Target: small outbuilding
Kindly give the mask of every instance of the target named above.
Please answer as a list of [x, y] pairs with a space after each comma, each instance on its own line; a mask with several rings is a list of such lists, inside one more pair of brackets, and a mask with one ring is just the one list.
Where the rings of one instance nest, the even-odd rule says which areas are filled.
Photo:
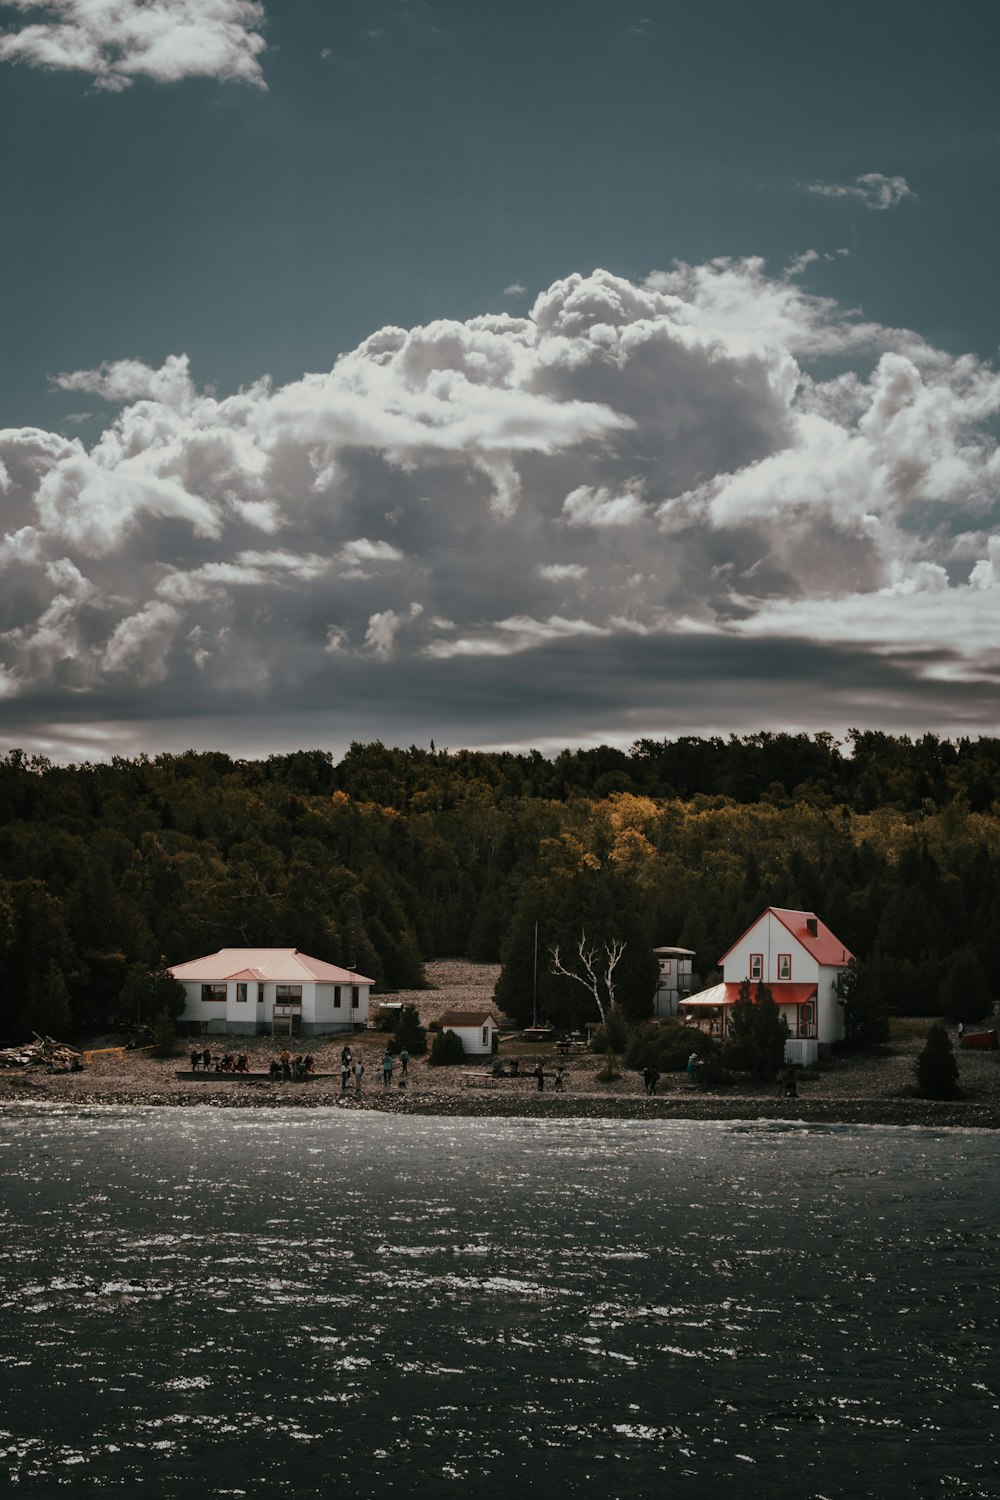
[[438, 1023], [442, 1031], [453, 1031], [461, 1041], [466, 1054], [472, 1056], [482, 1056], [491, 1054], [493, 1049], [493, 1037], [499, 1026], [499, 1021], [494, 1011], [465, 1011], [456, 1009], [447, 1011], [439, 1017]]
[[679, 1004], [692, 992], [692, 962], [695, 951], [680, 947], [663, 945], [653, 949], [658, 965], [657, 986], [654, 997], [654, 1015], [658, 1018], [677, 1016]]
[[187, 1006], [179, 1019], [193, 1029], [210, 1034], [250, 1035], [282, 1029], [290, 1034], [317, 1035], [349, 1030], [367, 1023], [372, 979], [289, 948], [229, 948], [171, 967], [169, 972], [184, 985]]

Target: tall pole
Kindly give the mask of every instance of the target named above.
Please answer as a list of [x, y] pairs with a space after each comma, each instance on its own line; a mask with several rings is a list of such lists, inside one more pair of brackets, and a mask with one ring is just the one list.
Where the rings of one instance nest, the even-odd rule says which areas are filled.
[[534, 952], [533, 975], [533, 1028], [538, 1026], [537, 1009], [537, 965], [538, 943], [538, 923], [536, 918], [534, 926]]

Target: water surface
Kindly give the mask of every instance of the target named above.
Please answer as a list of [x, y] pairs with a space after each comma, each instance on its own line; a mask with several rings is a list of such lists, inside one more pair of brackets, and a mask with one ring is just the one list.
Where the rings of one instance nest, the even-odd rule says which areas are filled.
[[998, 1176], [1000, 1139], [986, 1132], [733, 1123], [411, 1119], [358, 1112], [38, 1108], [0, 1110], [1, 1469], [15, 1494], [298, 1497], [333, 1493], [342, 1480], [352, 1494], [512, 1494], [723, 1497], [756, 1494], [800, 1500], [996, 1497]]

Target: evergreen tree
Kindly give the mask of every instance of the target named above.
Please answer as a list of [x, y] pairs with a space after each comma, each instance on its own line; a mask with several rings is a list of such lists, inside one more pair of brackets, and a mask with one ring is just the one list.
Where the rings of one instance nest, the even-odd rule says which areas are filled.
[[398, 1050], [406, 1050], [413, 1056], [423, 1055], [427, 1052], [426, 1033], [425, 1028], [420, 1024], [418, 1011], [415, 1005], [404, 1005], [400, 1011], [395, 1030], [395, 1042]]
[[919, 1092], [922, 1097], [934, 1099], [954, 1099], [964, 1097], [958, 1083], [958, 1069], [950, 1037], [943, 1026], [936, 1024], [929, 1028], [925, 1046], [915, 1064]]
[[967, 1022], [980, 1020], [992, 1014], [993, 1004], [988, 983], [977, 954], [971, 946], [966, 945], [955, 952], [942, 988], [942, 1000], [944, 1012], [951, 1020]]
[[741, 984], [738, 996], [729, 1013], [724, 1059], [728, 1066], [747, 1071], [760, 1081], [773, 1080], [783, 1064], [785, 1043], [789, 1034], [787, 1025], [767, 986], [759, 983], [754, 993], [747, 978]]
[[844, 1007], [844, 1046], [852, 1051], [881, 1045], [889, 1040], [889, 1027], [883, 994], [879, 986], [877, 972], [854, 957], [846, 969], [841, 972], [837, 985], [838, 996]]

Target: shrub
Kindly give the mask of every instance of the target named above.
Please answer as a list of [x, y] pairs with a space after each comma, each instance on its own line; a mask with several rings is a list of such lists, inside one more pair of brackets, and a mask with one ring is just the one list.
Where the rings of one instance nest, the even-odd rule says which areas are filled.
[[615, 1061], [612, 1055], [601, 1069], [595, 1074], [597, 1080], [601, 1082], [612, 1082], [621, 1078], [622, 1074]]
[[624, 1013], [618, 1005], [613, 1005], [607, 1013], [604, 1028], [607, 1047], [612, 1051], [619, 1054], [625, 1051], [629, 1038], [629, 1029], [627, 1020]]
[[625, 1057], [626, 1067], [639, 1071], [653, 1065], [661, 1072], [681, 1072], [685, 1070], [690, 1054], [695, 1051], [700, 1057], [708, 1058], [716, 1053], [716, 1045], [708, 1034], [691, 1027], [686, 1027], [673, 1017], [658, 1023], [648, 1023], [633, 1032]]
[[922, 1097], [934, 1099], [954, 1099], [964, 1097], [958, 1083], [958, 1069], [950, 1037], [942, 1025], [934, 1025], [929, 1028], [925, 1046], [915, 1064], [919, 1092]]
[[461, 1039], [452, 1030], [439, 1031], [435, 1036], [429, 1058], [429, 1065], [438, 1066], [454, 1065], [463, 1062], [465, 1058], [465, 1052]]

